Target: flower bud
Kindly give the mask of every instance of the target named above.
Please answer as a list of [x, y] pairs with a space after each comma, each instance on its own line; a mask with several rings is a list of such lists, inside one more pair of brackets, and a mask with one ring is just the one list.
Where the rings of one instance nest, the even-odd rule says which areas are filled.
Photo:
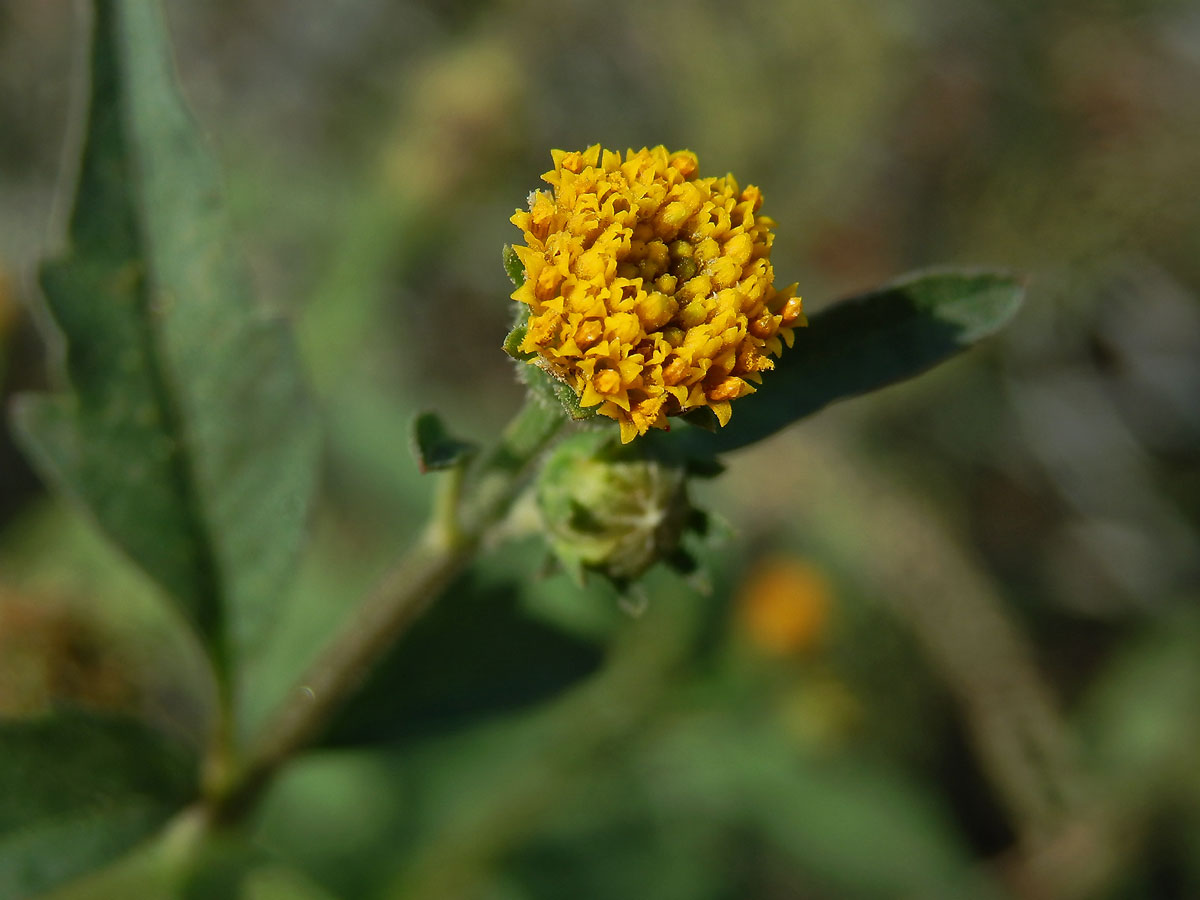
[[563, 566], [581, 577], [584, 570], [596, 571], [619, 583], [637, 578], [657, 561], [671, 556], [677, 549], [692, 512], [686, 490], [686, 469], [656, 460], [639, 451], [616, 446], [607, 434], [591, 432], [573, 436], [559, 445], [545, 461], [536, 488], [537, 503], [550, 545]]

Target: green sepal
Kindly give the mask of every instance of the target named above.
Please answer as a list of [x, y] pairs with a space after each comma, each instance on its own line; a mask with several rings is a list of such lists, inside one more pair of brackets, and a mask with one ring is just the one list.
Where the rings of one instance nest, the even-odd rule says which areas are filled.
[[545, 556], [541, 561], [541, 567], [538, 571], [538, 578], [551, 578], [557, 575], [566, 575], [576, 587], [582, 589], [588, 587], [588, 571], [578, 557], [565, 552], [562, 557], [552, 551], [547, 551]]
[[708, 512], [698, 508], [693, 508], [686, 523], [686, 530], [702, 537], [708, 536], [713, 524], [711, 515]]
[[705, 510], [697, 510], [700, 516], [689, 521], [685, 535], [685, 539], [690, 538], [703, 543], [702, 555], [729, 543], [737, 534], [736, 530], [729, 520], [717, 513]]
[[414, 455], [422, 472], [450, 469], [463, 464], [478, 451], [478, 446], [474, 443], [456, 438], [452, 436], [439, 416], [433, 412], [423, 412], [414, 419], [411, 428], [412, 446]]
[[574, 585], [580, 589], [587, 588], [589, 570], [578, 556], [567, 552], [560, 552], [556, 557], [561, 572], [567, 575]]
[[686, 459], [685, 464], [689, 476], [708, 480], [715, 478], [723, 474], [727, 467], [717, 457], [709, 456], [695, 456]]
[[699, 592], [704, 593], [706, 584], [711, 589], [712, 573], [707, 562], [714, 550], [732, 537], [733, 530], [727, 521], [709, 511], [693, 506], [689, 511], [681, 541], [674, 551], [663, 559], [664, 564], [678, 574], [688, 579]]
[[527, 332], [530, 313], [528, 306], [519, 303], [512, 329], [507, 335], [503, 344], [503, 351], [512, 358], [521, 362], [527, 362], [535, 358], [537, 354], [524, 351], [521, 348]]
[[[528, 306], [518, 302], [512, 328], [506, 337], [503, 346], [505, 353], [517, 360], [525, 362], [534, 358], [537, 354], [524, 352], [520, 349], [527, 332], [530, 311]], [[506, 274], [517, 289], [524, 284], [525, 276], [523, 265], [512, 246], [506, 244], [503, 248], [503, 263]]]
[[503, 248], [502, 253], [504, 269], [507, 275], [515, 288], [520, 288], [524, 284], [525, 278], [525, 273], [524, 268], [512, 245], [505, 244]]
[[670, 554], [663, 559], [664, 564], [680, 575], [687, 576], [695, 574], [699, 569], [701, 564], [697, 556], [682, 546], [677, 548]]
[[[710, 536], [699, 536], [694, 533], [685, 533], [675, 558], [666, 562], [669, 567], [685, 581], [689, 588], [699, 596], [712, 597], [715, 589], [715, 573], [710, 562], [711, 547], [717, 542]], [[694, 563], [693, 568], [680, 567], [686, 564], [686, 559]]]
[[605, 532], [607, 526], [597, 518], [595, 514], [577, 500], [569, 499], [567, 504], [569, 528], [584, 535], [593, 534], [601, 534]]
[[599, 405], [588, 407], [582, 406], [573, 388], [546, 369], [539, 361], [535, 359], [520, 367], [521, 379], [538, 396], [549, 403], [561, 405], [568, 416], [574, 420], [584, 420], [593, 418], [598, 414]]

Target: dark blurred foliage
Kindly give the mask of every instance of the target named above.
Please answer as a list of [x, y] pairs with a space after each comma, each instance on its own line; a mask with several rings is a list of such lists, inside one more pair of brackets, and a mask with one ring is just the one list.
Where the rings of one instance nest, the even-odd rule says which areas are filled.
[[[729, 471], [701, 493], [734, 532], [711, 566], [712, 595], [658, 573], [641, 619], [619, 612], [613, 596], [541, 574], [540, 550], [528, 536], [488, 553], [347, 714], [344, 732], [296, 766], [271, 795], [251, 837], [304, 878], [270, 870], [259, 879], [283, 897], [683, 898], [919, 896], [1196, 897], [1200, 890], [1200, 154], [1200, 10], [1184, 0], [882, 2], [614, 2], [168, 2], [182, 86], [225, 168], [230, 202], [262, 296], [294, 321], [329, 427], [324, 492], [288, 615], [262, 657], [246, 717], [258, 721], [349, 606], [420, 526], [430, 491], [407, 453], [406, 423], [418, 408], [438, 407], [458, 431], [486, 440], [518, 404], [521, 390], [499, 348], [510, 314], [499, 246], [515, 237], [506, 220], [550, 165], [550, 147], [669, 145], [697, 151], [704, 172], [731, 172], [762, 187], [778, 227], [775, 268], [813, 307], [915, 268], [940, 263], [1006, 266], [1029, 279], [1027, 306], [1003, 336], [919, 380], [836, 408], [729, 459]], [[0, 701], [9, 715], [54, 702], [134, 710], [175, 734], [196, 735], [209, 705], [195, 652], [152, 590], [66, 506], [45, 494], [0, 429]], [[60, 169], [79, 125], [80, 13], [72, 4], [8, 0], [0, 8], [0, 364], [5, 397], [52, 379], [57, 349], [37, 336], [36, 263], [61, 244]], [[537, 525], [519, 508], [508, 531], [525, 536]]]

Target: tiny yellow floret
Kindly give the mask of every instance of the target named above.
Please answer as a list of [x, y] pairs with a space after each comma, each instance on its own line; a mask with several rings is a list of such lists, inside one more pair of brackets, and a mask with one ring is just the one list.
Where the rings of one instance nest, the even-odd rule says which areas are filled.
[[532, 360], [572, 387], [582, 403], [619, 422], [623, 443], [654, 428], [667, 429], [667, 418], [708, 406], [723, 427], [731, 418], [731, 401], [751, 393], [784, 345], [792, 346], [794, 328], [806, 324], [795, 284], [776, 292], [770, 256], [774, 220], [758, 214], [763, 196], [756, 186], [740, 188], [732, 176], [699, 179], [697, 157], [689, 151], [669, 152], [662, 146], [619, 154], [595, 145], [582, 152], [552, 151], [554, 168], [542, 177], [552, 189], [531, 194], [528, 210], [518, 210], [510, 220], [524, 232], [525, 245], [514, 248], [525, 270], [524, 282], [511, 297], [529, 307], [529, 324], [520, 350], [537, 356]]

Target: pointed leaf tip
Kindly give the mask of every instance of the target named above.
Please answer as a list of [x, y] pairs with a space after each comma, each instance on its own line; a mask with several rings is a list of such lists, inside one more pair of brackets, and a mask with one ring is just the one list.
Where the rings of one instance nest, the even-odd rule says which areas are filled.
[[478, 446], [471, 442], [452, 437], [440, 417], [435, 412], [423, 412], [415, 418], [412, 425], [412, 439], [414, 455], [422, 472], [445, 470], [463, 464], [477, 452]]

